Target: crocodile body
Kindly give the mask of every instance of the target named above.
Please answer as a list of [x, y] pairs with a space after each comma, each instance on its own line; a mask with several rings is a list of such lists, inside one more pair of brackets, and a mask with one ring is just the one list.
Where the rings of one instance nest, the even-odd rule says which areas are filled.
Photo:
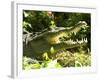
[[80, 22], [76, 25], [74, 25], [76, 26], [69, 29], [61, 27], [58, 28], [57, 26], [54, 30], [47, 31], [40, 34], [31, 38], [31, 39], [23, 44], [23, 54], [24, 56], [33, 57], [41, 56], [44, 52], [48, 52], [49, 53], [52, 46], [54, 48], [55, 52], [60, 51], [58, 50], [68, 49], [81, 46], [84, 45], [85, 45], [86, 40], [85, 42], [79, 42], [81, 43], [75, 42], [73, 42], [70, 40], [64, 42], [60, 41], [60, 38], [64, 36], [69, 39], [70, 38], [72, 33], [76, 33], [75, 34], [79, 31], [80, 31], [82, 27], [86, 27], [87, 26], [86, 22], [82, 21], [83, 22]]

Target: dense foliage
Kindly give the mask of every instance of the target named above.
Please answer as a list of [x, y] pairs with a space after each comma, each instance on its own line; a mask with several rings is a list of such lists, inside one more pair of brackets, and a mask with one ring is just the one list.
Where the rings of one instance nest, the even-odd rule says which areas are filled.
[[[90, 35], [91, 27], [91, 15], [88, 13], [74, 13], [58, 12], [42, 11], [25, 10], [23, 10], [23, 35], [28, 33], [32, 33], [34, 36], [34, 34], [39, 33], [52, 29], [56, 27], [68, 27], [68, 28], [72, 27], [80, 21], [85, 21], [88, 25], [89, 27], [84, 29], [83, 27], [81, 30], [82, 31], [79, 31], [76, 35], [72, 34], [74, 35], [70, 38], [75, 41], [77, 40], [75, 39], [81, 40], [83, 38], [87, 38], [88, 43], [86, 44], [88, 45], [79, 47], [66, 50], [63, 50], [56, 53], [54, 53], [55, 50], [52, 46], [50, 49], [50, 53], [45, 52], [42, 56], [43, 60], [40, 60], [42, 61], [36, 59], [24, 56], [23, 57], [23, 69], [32, 69], [49, 68], [55, 68], [72, 67], [78, 67], [87, 66], [91, 66], [91, 47], [90, 49], [91, 45], [90, 46], [91, 42], [91, 33]], [[64, 37], [60, 40], [64, 41], [62, 40], [66, 41], [67, 40], [66, 37]]]

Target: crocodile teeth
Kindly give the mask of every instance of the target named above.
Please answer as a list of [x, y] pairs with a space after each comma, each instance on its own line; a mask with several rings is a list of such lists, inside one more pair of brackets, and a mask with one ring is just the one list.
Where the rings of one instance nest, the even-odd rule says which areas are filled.
[[65, 42], [71, 45], [74, 44], [78, 44], [87, 43], [88, 42], [87, 38], [83, 38], [80, 40], [76, 39], [76, 41], [75, 41], [71, 39], [70, 39], [67, 41]]
[[77, 43], [81, 44], [83, 42], [80, 41]]
[[88, 42], [86, 37], [85, 42], [87, 43]]
[[83, 38], [84, 43], [85, 42], [85, 38]]
[[72, 43], [75, 44], [76, 44], [76, 42]]

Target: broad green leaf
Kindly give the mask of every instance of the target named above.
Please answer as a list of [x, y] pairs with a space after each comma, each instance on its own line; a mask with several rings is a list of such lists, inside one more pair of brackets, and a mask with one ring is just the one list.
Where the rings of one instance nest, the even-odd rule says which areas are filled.
[[50, 51], [52, 55], [53, 54], [55, 53], [54, 47], [51, 47]]

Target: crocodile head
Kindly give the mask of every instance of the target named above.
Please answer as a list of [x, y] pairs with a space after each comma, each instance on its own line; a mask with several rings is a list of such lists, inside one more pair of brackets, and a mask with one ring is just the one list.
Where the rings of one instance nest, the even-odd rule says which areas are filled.
[[[51, 44], [57, 44], [63, 41], [60, 40], [64, 38], [62, 37], [65, 37], [67, 41], [64, 41], [69, 43], [70, 41], [74, 43], [76, 43], [72, 40], [71, 39], [71, 38], [74, 33], [74, 37], [82, 28], [84, 29], [88, 27], [86, 22], [85, 21], [81, 21], [78, 23], [73, 27], [67, 28], [61, 27], [57, 27], [54, 29], [47, 32], [44, 36], [45, 36], [47, 41]], [[78, 41], [78, 39], [75, 40], [80, 43], [80, 42], [85, 41], [87, 40], [82, 38], [82, 41]]]
[[[28, 37], [26, 37], [27, 39], [24, 39], [28, 42], [27, 43], [26, 46], [23, 46], [23, 51], [25, 56], [34, 57], [42, 55], [44, 52], [50, 52], [50, 48], [53, 47], [54, 47], [55, 51], [58, 51], [64, 49], [68, 49], [76, 47], [82, 46], [86, 44], [88, 42], [86, 38], [82, 38], [81, 40], [75, 39], [76, 40], [71, 39], [71, 37], [74, 33], [76, 35], [82, 28], [86, 28], [88, 27], [86, 22], [85, 21], [81, 21], [74, 26], [75, 27], [71, 27], [68, 29], [69, 28], [59, 27], [55, 27], [54, 29], [47, 31], [43, 32], [43, 33], [41, 32], [40, 34], [36, 34], [36, 36], [33, 35], [33, 37], [31, 33], [30, 37], [28, 34]], [[66, 39], [64, 40], [60, 40], [64, 37], [66, 37]], [[28, 39], [28, 38], [32, 38], [30, 39]], [[28, 41], [26, 40], [30, 40]]]

